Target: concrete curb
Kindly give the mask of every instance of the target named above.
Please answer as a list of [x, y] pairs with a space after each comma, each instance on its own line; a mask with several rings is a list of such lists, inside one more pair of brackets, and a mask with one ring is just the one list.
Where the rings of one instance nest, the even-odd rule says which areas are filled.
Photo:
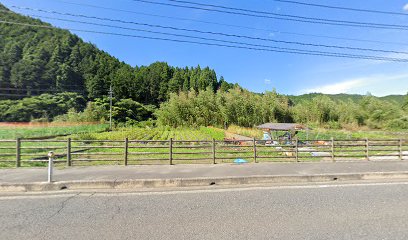
[[49, 183], [40, 182], [30, 183], [0, 183], [0, 192], [22, 192], [45, 191], [74, 190], [101, 189], [105, 189], [109, 190], [116, 189], [132, 189], [153, 188], [176, 187], [195, 187], [215, 185], [219, 185], [223, 186], [232, 185], [257, 184], [278, 183], [292, 183], [323, 182], [343, 181], [364, 180], [400, 179], [408, 179], [408, 172], [374, 172], [370, 173], [352, 173], [330, 174], [304, 175], [271, 175], [239, 177], [226, 177], [204, 178], [185, 178], [163, 179], [140, 179], [118, 180], [92, 180], [70, 181], [65, 181]]

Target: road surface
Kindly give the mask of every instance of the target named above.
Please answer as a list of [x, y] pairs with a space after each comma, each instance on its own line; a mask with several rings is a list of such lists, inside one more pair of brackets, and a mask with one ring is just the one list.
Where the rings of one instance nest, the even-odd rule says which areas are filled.
[[191, 189], [171, 191], [120, 193], [49, 193], [0, 196], [0, 239], [167, 239], [340, 239], [408, 239], [408, 182], [368, 183], [346, 183], [348, 184], [288, 186], [270, 186], [245, 188], [209, 189]]

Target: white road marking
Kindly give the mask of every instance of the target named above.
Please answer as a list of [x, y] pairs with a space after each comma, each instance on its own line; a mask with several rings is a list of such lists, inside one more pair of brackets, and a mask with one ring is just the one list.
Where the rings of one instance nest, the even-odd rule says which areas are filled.
[[127, 190], [127, 192], [119, 192], [122, 190], [106, 192], [93, 192], [92, 190], [81, 192], [82, 191], [64, 192], [51, 192], [29, 193], [23, 193], [19, 195], [0, 195], [0, 200], [36, 199], [65, 198], [74, 196], [81, 197], [109, 197], [132, 196], [166, 195], [186, 194], [205, 193], [243, 192], [246, 191], [269, 190], [301, 189], [337, 188], [362, 187], [385, 186], [408, 185], [408, 182], [389, 182], [387, 183], [362, 183], [320, 184], [298, 185], [264, 186], [246, 186], [244, 187], [222, 186], [222, 188], [215, 188], [209, 187], [205, 189], [197, 189], [187, 188], [182, 190], [178, 189], [177, 190], [171, 189], [162, 189], [158, 190], [152, 189], [147, 190], [147, 189], [140, 190], [136, 192], [128, 192], [132, 190]]

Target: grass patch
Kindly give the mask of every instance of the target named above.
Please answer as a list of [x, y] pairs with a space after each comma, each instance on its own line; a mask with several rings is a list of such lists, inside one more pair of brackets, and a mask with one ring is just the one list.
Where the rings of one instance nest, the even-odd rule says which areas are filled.
[[88, 125], [66, 126], [51, 126], [45, 127], [35, 126], [31, 127], [27, 126], [21, 127], [15, 126], [17, 127], [9, 126], [0, 126], [0, 139], [5, 139], [28, 138], [42, 138], [55, 136], [62, 135], [66, 135], [82, 133], [93, 133], [97, 132], [106, 131], [109, 125], [103, 124], [94, 124], [92, 125]]
[[231, 133], [232, 133], [244, 136], [258, 139], [262, 139], [263, 135], [263, 131], [261, 129], [253, 128], [249, 128], [241, 127], [234, 125], [230, 125], [232, 126], [229, 126], [227, 131]]

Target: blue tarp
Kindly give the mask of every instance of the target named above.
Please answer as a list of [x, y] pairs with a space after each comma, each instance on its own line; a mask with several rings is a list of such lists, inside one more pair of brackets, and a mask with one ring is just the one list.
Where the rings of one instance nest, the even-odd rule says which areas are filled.
[[248, 161], [243, 159], [236, 159], [235, 158], [234, 163], [240, 164], [244, 163], [248, 163]]

